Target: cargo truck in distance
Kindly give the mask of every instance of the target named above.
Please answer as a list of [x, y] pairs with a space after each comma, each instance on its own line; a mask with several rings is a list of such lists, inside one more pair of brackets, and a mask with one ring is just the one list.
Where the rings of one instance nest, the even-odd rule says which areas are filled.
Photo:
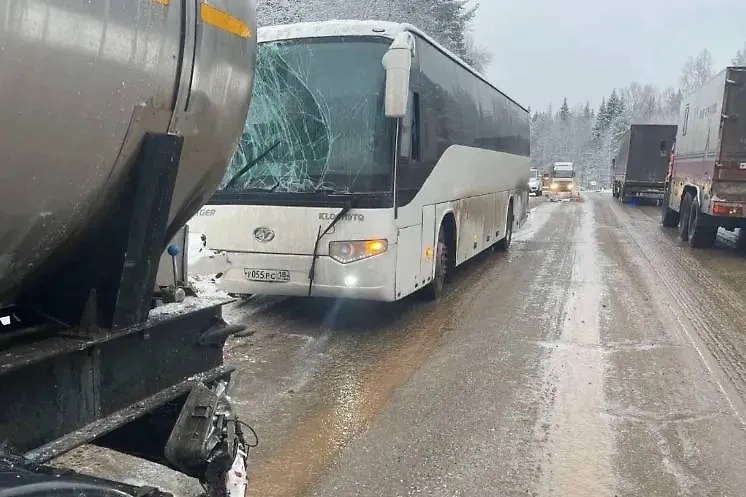
[[671, 150], [676, 136], [677, 125], [639, 124], [632, 124], [619, 141], [618, 152], [612, 163], [614, 177], [613, 186], [613, 196], [622, 200], [632, 197], [647, 197], [659, 200], [663, 198], [668, 170]]
[[[157, 283], [159, 261], [167, 246], [216, 189], [240, 138], [252, 93], [256, 45], [254, 0], [223, 0], [219, 2], [144, 0], [4, 0], [0, 13], [0, 272], [0, 494], [17, 496], [158, 497], [166, 494], [154, 488], [96, 478], [46, 464], [79, 445], [95, 444], [165, 465], [200, 480], [209, 496], [244, 496], [248, 445], [229, 399], [232, 368], [223, 364], [223, 345], [228, 336], [242, 328], [224, 322], [220, 309], [229, 299], [189, 297], [181, 274], [163, 292]], [[169, 247], [170, 255], [183, 256], [184, 247]], [[121, 471], [132, 482], [142, 476]]]
[[703, 87], [689, 95], [682, 102], [680, 120], [666, 184], [662, 209], [662, 224], [667, 227], [678, 227], [680, 238], [694, 247], [711, 247], [715, 241], [718, 227], [732, 231], [740, 227], [739, 244], [743, 245], [743, 230], [746, 226], [746, 66], [726, 68], [706, 83]]
[[549, 200], [552, 201], [563, 199], [574, 199], [578, 197], [578, 186], [576, 183], [576, 175], [573, 162], [554, 162], [550, 169]]

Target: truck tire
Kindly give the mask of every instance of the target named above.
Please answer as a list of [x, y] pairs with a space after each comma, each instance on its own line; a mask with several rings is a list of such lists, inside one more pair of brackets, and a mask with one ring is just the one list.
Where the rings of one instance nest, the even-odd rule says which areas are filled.
[[692, 199], [688, 220], [689, 246], [696, 248], [711, 248], [714, 244], [717, 235], [718, 225], [712, 224], [702, 212], [697, 197]]
[[673, 228], [677, 226], [679, 222], [679, 213], [669, 207], [670, 190], [666, 189], [663, 199], [661, 203], [661, 224], [665, 227]]
[[449, 266], [449, 253], [445, 230], [442, 224], [439, 231], [435, 255], [435, 274], [433, 279], [423, 290], [424, 297], [428, 300], [435, 301], [439, 300], [443, 292]]
[[736, 247], [738, 251], [742, 253], [746, 253], [746, 228], [739, 228], [736, 237]]
[[507, 251], [511, 243], [512, 239], [514, 218], [513, 213], [513, 207], [512, 202], [508, 208], [507, 220], [506, 225], [506, 233], [504, 238], [498, 241], [495, 245], [495, 249], [499, 251]]
[[683, 241], [688, 241], [689, 237], [689, 218], [692, 201], [694, 197], [691, 192], [687, 192], [682, 200], [679, 213], [680, 213], [679, 220], [679, 238]]

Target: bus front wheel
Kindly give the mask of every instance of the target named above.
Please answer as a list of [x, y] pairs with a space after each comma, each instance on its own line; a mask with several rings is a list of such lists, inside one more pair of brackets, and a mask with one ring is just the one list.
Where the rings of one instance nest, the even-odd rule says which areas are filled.
[[512, 201], [509, 205], [508, 210], [506, 224], [506, 233], [504, 238], [500, 240], [495, 244], [495, 248], [499, 251], [506, 251], [509, 247], [512, 240], [514, 219], [513, 210], [513, 206]]

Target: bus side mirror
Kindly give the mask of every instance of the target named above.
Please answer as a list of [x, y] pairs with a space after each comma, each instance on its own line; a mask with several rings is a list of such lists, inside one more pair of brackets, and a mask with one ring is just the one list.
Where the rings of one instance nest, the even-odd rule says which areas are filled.
[[386, 74], [385, 97], [385, 116], [391, 118], [402, 118], [406, 116], [409, 100], [409, 83], [414, 47], [414, 36], [410, 33], [405, 31], [398, 34], [390, 46], [382, 61]]

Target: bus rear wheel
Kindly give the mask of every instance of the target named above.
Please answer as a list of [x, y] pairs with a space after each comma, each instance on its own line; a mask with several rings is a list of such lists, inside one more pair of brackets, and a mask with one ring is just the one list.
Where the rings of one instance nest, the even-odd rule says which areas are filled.
[[449, 251], [444, 227], [442, 224], [439, 231], [435, 255], [435, 274], [433, 279], [428, 286], [424, 287], [424, 292], [426, 299], [435, 301], [439, 299], [443, 293], [445, 282], [447, 281], [449, 266]]

